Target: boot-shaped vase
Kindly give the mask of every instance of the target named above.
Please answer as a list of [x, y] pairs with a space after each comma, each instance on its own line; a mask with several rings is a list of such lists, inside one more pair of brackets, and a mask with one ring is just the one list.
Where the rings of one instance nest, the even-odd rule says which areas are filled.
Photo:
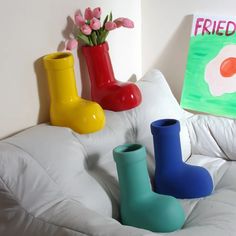
[[205, 168], [197, 166], [190, 165], [183, 162], [182, 158], [180, 140], [179, 134], [180, 130], [180, 124], [178, 120], [172, 119], [161, 119], [163, 120], [158, 120], [151, 123], [151, 131], [153, 135], [154, 148], [156, 165], [155, 168], [155, 191], [161, 194], [171, 195], [177, 198], [196, 198], [203, 197], [208, 195], [212, 193], [213, 187], [213, 182], [211, 177], [209, 173]]
[[94, 102], [88, 101], [78, 96], [77, 91], [74, 72], [74, 62], [73, 57], [71, 53], [63, 52], [58, 52], [47, 55], [43, 58], [45, 67], [47, 72], [50, 96], [50, 116], [51, 124], [57, 126], [61, 126], [68, 127], [81, 134], [89, 133], [97, 131], [103, 128], [105, 123], [105, 117], [104, 112], [100, 105]]
[[113, 70], [109, 54], [109, 48], [107, 42], [106, 42], [96, 46], [83, 46], [82, 51], [85, 57], [86, 62], [89, 74], [91, 85], [91, 96], [92, 100], [98, 102], [103, 108], [103, 109], [115, 111], [121, 111], [130, 109], [135, 107], [140, 104], [142, 99], [140, 90], [134, 83], [126, 82], [120, 82], [115, 79]]
[[156, 232], [170, 232], [179, 229], [183, 226], [185, 217], [183, 210], [177, 199], [171, 196], [161, 195], [152, 191], [146, 163], [146, 152], [144, 146], [137, 144], [127, 144], [116, 147], [113, 151], [114, 159], [116, 163], [118, 175], [120, 190], [121, 220], [123, 224], [149, 230]]

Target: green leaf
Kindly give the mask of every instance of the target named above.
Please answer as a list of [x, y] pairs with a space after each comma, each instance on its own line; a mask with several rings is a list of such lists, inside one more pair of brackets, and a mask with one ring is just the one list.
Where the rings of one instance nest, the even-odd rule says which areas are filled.
[[81, 32], [79, 32], [77, 36], [77, 40], [80, 39], [87, 44], [91, 46], [92, 46], [90, 41], [88, 37], [88, 36], [85, 35]]
[[110, 16], [107, 15], [104, 20], [103, 23], [103, 24], [102, 28], [105, 29], [105, 24], [108, 20], [108, 17]]
[[110, 12], [109, 21], [112, 21], [113, 17], [112, 12]]
[[108, 37], [109, 31], [105, 30], [101, 33], [100, 37], [100, 41], [101, 43], [105, 42], [107, 35]]
[[88, 37], [90, 44], [90, 46], [93, 46], [93, 41], [92, 43], [91, 37]]
[[100, 29], [96, 31], [94, 32], [96, 32], [97, 40], [97, 44], [100, 44], [101, 42], [101, 30]]

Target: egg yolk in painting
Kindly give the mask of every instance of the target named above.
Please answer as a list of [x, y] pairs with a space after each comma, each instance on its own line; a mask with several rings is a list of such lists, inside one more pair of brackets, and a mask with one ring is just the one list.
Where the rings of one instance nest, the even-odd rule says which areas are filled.
[[233, 76], [236, 72], [236, 58], [234, 57], [230, 57], [226, 59], [225, 59], [222, 63], [220, 67], [220, 71], [222, 76], [225, 77], [229, 77]]
[[232, 93], [236, 92], [236, 44], [231, 44], [233, 45], [227, 45], [221, 49], [219, 53], [206, 65], [205, 70], [205, 80], [209, 86], [209, 90], [212, 96], [220, 96], [227, 93]]

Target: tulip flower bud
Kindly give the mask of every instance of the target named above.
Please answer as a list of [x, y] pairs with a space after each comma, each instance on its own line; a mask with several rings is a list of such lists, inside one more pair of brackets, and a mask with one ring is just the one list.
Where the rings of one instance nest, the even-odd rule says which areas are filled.
[[134, 24], [133, 21], [127, 18], [124, 18], [123, 21], [123, 27], [130, 28], [134, 28]]
[[92, 31], [92, 29], [90, 28], [91, 27], [85, 24], [80, 28], [80, 29], [82, 33], [86, 35], [90, 35]]
[[98, 7], [94, 9], [93, 12], [93, 17], [98, 18], [96, 19], [100, 19], [101, 15], [101, 9], [102, 8]]
[[100, 21], [96, 18], [93, 18], [90, 22], [90, 26], [93, 30], [97, 30], [100, 29], [101, 25]]
[[108, 32], [109, 31], [116, 29], [117, 27], [116, 23], [112, 22], [113, 21], [109, 21], [105, 23], [105, 28]]
[[133, 21], [127, 18], [119, 17], [121, 18], [118, 18], [115, 20], [114, 21], [116, 24], [118, 28], [122, 26], [128, 28], [134, 28], [134, 25]]
[[86, 20], [91, 20], [93, 17], [93, 13], [90, 7], [86, 8], [85, 11], [84, 16]]
[[74, 20], [76, 25], [80, 27], [85, 24], [85, 20], [82, 15], [80, 11], [78, 11], [75, 13]]
[[69, 50], [71, 50], [77, 47], [78, 45], [78, 43], [76, 39], [71, 39], [67, 42], [66, 47], [66, 49]]

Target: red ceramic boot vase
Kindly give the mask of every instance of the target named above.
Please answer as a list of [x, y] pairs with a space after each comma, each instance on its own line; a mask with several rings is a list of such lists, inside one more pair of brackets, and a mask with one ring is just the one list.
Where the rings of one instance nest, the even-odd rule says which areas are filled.
[[83, 46], [82, 51], [85, 57], [90, 78], [91, 86], [91, 100], [95, 101], [101, 105], [103, 109], [115, 111], [120, 111], [127, 110], [133, 108], [137, 106], [141, 103], [142, 98], [141, 93], [138, 87], [134, 83], [126, 82], [120, 82], [115, 79], [113, 70], [109, 54], [109, 48], [107, 42], [106, 42], [96, 46]]

